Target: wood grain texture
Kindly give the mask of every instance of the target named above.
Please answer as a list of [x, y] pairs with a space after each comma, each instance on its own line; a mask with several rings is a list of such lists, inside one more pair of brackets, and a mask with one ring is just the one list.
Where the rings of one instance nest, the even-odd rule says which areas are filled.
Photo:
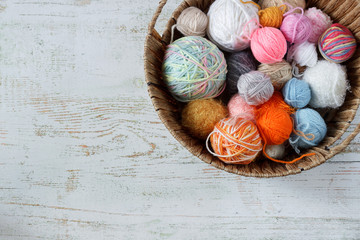
[[[345, 151], [321, 166], [294, 176], [271, 179], [246, 178], [226, 173], [204, 163], [186, 151], [168, 132], [158, 118], [147, 95], [143, 70], [143, 45], [148, 25], [158, 1], [90, 0], [0, 0], [0, 239], [290, 239], [360, 239], [360, 137], [358, 136]], [[172, 11], [181, 1], [170, 0], [163, 10], [157, 29], [161, 32]]]

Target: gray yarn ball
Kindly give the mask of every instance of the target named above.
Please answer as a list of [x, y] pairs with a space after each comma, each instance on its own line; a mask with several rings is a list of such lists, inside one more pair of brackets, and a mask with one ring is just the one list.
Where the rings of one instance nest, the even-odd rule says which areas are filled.
[[245, 74], [251, 71], [253, 71], [257, 69], [257, 62], [252, 54], [250, 50], [244, 50], [244, 51], [233, 53], [228, 55], [226, 59], [227, 63], [227, 67], [228, 71], [226, 77], [226, 89], [225, 94], [229, 96], [229, 98], [238, 92], [237, 85], [237, 83], [241, 75]]

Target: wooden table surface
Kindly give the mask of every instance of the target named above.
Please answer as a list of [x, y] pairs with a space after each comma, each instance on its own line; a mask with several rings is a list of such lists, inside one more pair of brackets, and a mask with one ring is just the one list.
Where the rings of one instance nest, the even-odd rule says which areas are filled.
[[[157, 1], [131, 0], [0, 0], [0, 239], [232, 239], [360, 239], [360, 137], [358, 136], [344, 152], [320, 166], [297, 175], [271, 179], [248, 178], [227, 173], [206, 164], [193, 156], [174, 139], [160, 121], [148, 98], [143, 69], [143, 46], [148, 24], [157, 5]], [[161, 16], [157, 29], [163, 30], [166, 20], [181, 0], [169, 0]]]

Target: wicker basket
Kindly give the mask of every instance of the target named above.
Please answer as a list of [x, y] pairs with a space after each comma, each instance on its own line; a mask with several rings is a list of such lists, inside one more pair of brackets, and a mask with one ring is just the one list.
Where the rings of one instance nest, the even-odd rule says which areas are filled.
[[[342, 142], [338, 141], [343, 135], [351, 124], [356, 114], [360, 101], [360, 48], [358, 48], [354, 57], [346, 63], [348, 71], [348, 76], [351, 86], [351, 93], [348, 93], [347, 97], [343, 106], [337, 110], [325, 111], [322, 114], [328, 125], [328, 132], [326, 137], [319, 146], [311, 148], [306, 153], [315, 152], [316, 155], [305, 158], [293, 164], [286, 164], [276, 163], [263, 158], [248, 165], [237, 165], [225, 164], [215, 157], [208, 153], [203, 142], [199, 141], [188, 134], [181, 125], [180, 118], [181, 103], [177, 102], [168, 91], [162, 79], [162, 72], [161, 68], [165, 47], [169, 44], [171, 32], [171, 26], [175, 24], [178, 17], [183, 10], [190, 6], [196, 6], [206, 13], [213, 0], [185, 0], [180, 5], [173, 13], [162, 36], [155, 29], [155, 24], [167, 0], [161, 0], [152, 20], [149, 25], [145, 46], [144, 60], [146, 81], [148, 86], [148, 91], [155, 109], [163, 123], [177, 140], [192, 153], [205, 162], [228, 172], [246, 176], [259, 177], [276, 177], [299, 173], [304, 170], [312, 168], [321, 164], [343, 150], [360, 131], [360, 125], [357, 126]], [[360, 38], [360, 0], [307, 0], [307, 7], [317, 7], [327, 13], [333, 20], [346, 26], [351, 30], [359, 43]], [[291, 159], [296, 156], [290, 154], [287, 158]]]

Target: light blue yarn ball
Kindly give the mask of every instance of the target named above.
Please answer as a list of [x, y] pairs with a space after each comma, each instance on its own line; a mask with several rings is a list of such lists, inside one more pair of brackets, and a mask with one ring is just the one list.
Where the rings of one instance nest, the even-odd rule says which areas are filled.
[[175, 99], [182, 102], [187, 102], [198, 99], [203, 99], [214, 98], [220, 95], [224, 91], [227, 69], [227, 65], [223, 53], [215, 45], [205, 38], [197, 36], [187, 36], [179, 39], [167, 46], [162, 67], [164, 80], [169, 90]]
[[307, 105], [308, 105], [311, 99], [311, 91], [310, 87], [308, 83], [302, 80], [295, 78], [290, 79], [285, 85], [282, 90], [283, 96], [286, 103], [295, 108], [303, 108]]
[[324, 120], [318, 112], [312, 109], [308, 108], [303, 108], [305, 109], [300, 109], [296, 111], [294, 118], [294, 122], [295, 126], [294, 127], [295, 131], [291, 135], [289, 141], [291, 145], [297, 153], [300, 153], [300, 149], [305, 149], [313, 147], [318, 145], [324, 138], [327, 132], [327, 128], [326, 124]]

